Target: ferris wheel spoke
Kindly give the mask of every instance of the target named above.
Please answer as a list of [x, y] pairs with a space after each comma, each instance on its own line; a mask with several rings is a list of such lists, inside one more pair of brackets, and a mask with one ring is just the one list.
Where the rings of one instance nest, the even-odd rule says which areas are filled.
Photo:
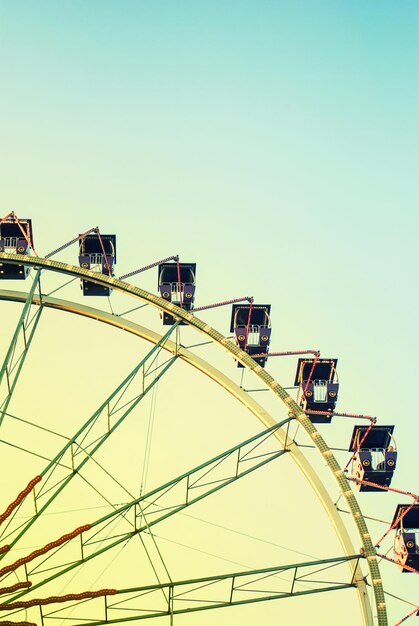
[[[69, 483], [84, 467], [94, 456], [99, 449], [109, 438], [177, 360], [177, 353], [160, 365], [156, 366], [156, 358], [168, 338], [176, 328], [176, 323], [147, 354], [88, 419], [73, 437], [69, 439], [58, 453], [39, 474], [42, 479], [39, 488], [33, 490], [34, 508], [34, 514], [22, 523], [14, 525], [21, 505], [17, 506], [10, 516], [0, 537], [6, 540], [12, 548], [39, 517], [59, 495]], [[140, 381], [140, 393], [136, 392], [127, 401], [126, 396], [134, 380], [138, 380], [138, 376]]]
[[[32, 286], [27, 296], [22, 312], [20, 316], [0, 371], [0, 426], [2, 424], [27, 355], [39, 321], [43, 308], [40, 286], [40, 281], [41, 271], [39, 268], [34, 278]], [[38, 303], [33, 313], [32, 306], [35, 294], [38, 289]]]
[[[223, 574], [118, 590], [114, 589], [102, 589], [97, 591], [28, 600], [0, 604], [0, 611], [7, 611], [6, 617], [19, 617], [19, 613], [32, 607], [39, 607], [42, 623], [46, 626], [60, 619], [65, 621], [70, 620], [72, 625], [98, 626], [207, 610], [320, 593], [350, 589], [354, 587], [354, 582], [346, 563], [350, 561], [359, 561], [359, 554], [340, 557]], [[91, 615], [91, 619], [85, 619], [87, 614]]]
[[[218, 491], [287, 453], [286, 447], [278, 449], [278, 441], [273, 434], [291, 419], [287, 417], [285, 420], [207, 461], [189, 471], [92, 522], [53, 542], [36, 553], [18, 561], [14, 570], [12, 566], [0, 570], [0, 578], [25, 564], [24, 576], [27, 581], [32, 583], [30, 592], [69, 572], [115, 548], [122, 543], [143, 532], [150, 531], [151, 527]], [[71, 562], [60, 562], [60, 550], [68, 548], [71, 541], [73, 549]], [[25, 590], [13, 596], [16, 600], [30, 591]], [[41, 562], [37, 557], [47, 555]]]

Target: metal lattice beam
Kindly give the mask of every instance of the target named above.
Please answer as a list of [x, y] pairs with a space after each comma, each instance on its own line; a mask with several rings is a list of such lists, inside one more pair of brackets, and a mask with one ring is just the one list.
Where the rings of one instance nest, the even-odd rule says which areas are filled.
[[[74, 546], [79, 553], [78, 559], [73, 557], [70, 563], [60, 561], [59, 551], [69, 543], [62, 544], [48, 554], [44, 560], [34, 562], [33, 566], [27, 565], [23, 574], [26, 580], [32, 583], [31, 588], [20, 592], [14, 596], [14, 600], [32, 592], [36, 589], [113, 549], [141, 533], [199, 501], [215, 493], [288, 452], [286, 448], [279, 449], [273, 433], [290, 420], [288, 419], [233, 447], [204, 463], [139, 497], [90, 523], [87, 529], [77, 533]], [[115, 520], [124, 522], [129, 526], [129, 530], [110, 530], [110, 526]], [[129, 513], [133, 514], [131, 520], [126, 517]]]
[[[3, 421], [12, 397], [37, 327], [43, 308], [40, 287], [40, 280], [41, 270], [38, 270], [34, 278], [32, 286], [29, 292], [8, 349], [0, 371], [0, 427]], [[39, 304], [35, 305], [35, 311], [32, 309], [35, 292], [38, 291], [38, 300]]]
[[[347, 561], [359, 561], [359, 555], [347, 556], [231, 573], [118, 590], [100, 590], [100, 597], [90, 598], [72, 602], [70, 597], [64, 607], [55, 603], [62, 603], [65, 597], [36, 599], [31, 600], [31, 605], [26, 601], [8, 604], [0, 604], [0, 611], [8, 611], [6, 616], [19, 618], [19, 613], [30, 606], [39, 607], [42, 625], [47, 626], [60, 620], [71, 620], [72, 626], [100, 626], [106, 624], [128, 623], [134, 621], [228, 607], [349, 589], [354, 588], [354, 581], [348, 574]], [[88, 613], [93, 616], [89, 619], [82, 617]]]

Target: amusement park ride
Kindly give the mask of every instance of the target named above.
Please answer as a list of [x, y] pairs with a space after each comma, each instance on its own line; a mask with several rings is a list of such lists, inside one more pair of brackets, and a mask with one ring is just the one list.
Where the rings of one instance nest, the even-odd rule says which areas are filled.
[[[35, 273], [32, 285], [24, 301], [24, 308], [0, 372], [0, 385], [4, 382], [0, 399], [0, 427], [3, 422], [30, 345], [38, 319], [28, 321], [31, 307], [55, 306], [61, 308], [41, 293], [39, 277], [44, 272], [56, 272], [79, 279], [84, 297], [109, 297], [114, 290], [125, 292], [160, 309], [163, 325], [169, 327], [141, 364], [142, 368], [153, 351], [165, 349], [192, 361], [180, 345], [168, 341], [170, 334], [181, 325], [193, 327], [229, 352], [241, 368], [247, 368], [287, 406], [288, 418], [279, 424], [270, 424], [264, 432], [228, 450], [225, 456], [238, 452], [237, 476], [225, 480], [217, 489], [292, 449], [287, 433], [283, 449], [277, 449], [265, 459], [255, 461], [252, 470], [241, 471], [240, 462], [244, 452], [262, 437], [274, 436], [281, 440], [282, 427], [295, 419], [305, 429], [325, 459], [347, 503], [362, 540], [360, 554], [347, 554], [341, 561], [353, 562], [353, 577], [348, 586], [362, 587], [366, 578], [359, 575], [359, 561], [365, 561], [373, 582], [376, 616], [363, 607], [363, 624], [385, 626], [388, 622], [378, 559], [390, 561], [404, 573], [419, 574], [419, 496], [391, 487], [397, 463], [397, 451], [393, 435], [394, 425], [379, 425], [373, 417], [336, 412], [339, 389], [336, 358], [320, 358], [319, 351], [271, 352], [271, 304], [256, 304], [252, 298], [241, 298], [195, 308], [196, 263], [184, 263], [174, 256], [152, 263], [117, 279], [114, 275], [116, 260], [116, 234], [102, 234], [98, 228], [92, 228], [42, 258], [35, 251], [31, 219], [20, 219], [12, 212], [0, 220], [0, 281], [23, 281]], [[81, 527], [10, 563], [6, 560], [19, 540], [61, 490], [112, 433], [113, 426], [91, 443], [90, 455], [74, 466], [71, 475], [54, 483], [53, 476], [63, 456], [59, 455], [41, 474], [32, 478], [0, 516], [0, 526], [5, 525], [7, 542], [0, 545], [0, 556], [7, 564], [0, 568], [0, 625], [48, 626], [57, 615], [57, 610], [48, 612], [49, 608], [58, 604], [88, 606], [89, 602], [104, 600], [104, 612], [101, 618], [84, 617], [67, 619], [66, 623], [93, 625], [119, 623], [166, 615], [172, 624], [175, 615], [195, 610], [205, 610], [215, 607], [201, 602], [200, 607], [176, 608], [179, 591], [187, 584], [198, 589], [216, 580], [231, 582], [231, 592], [227, 600], [215, 604], [222, 607], [243, 603], [235, 597], [236, 583], [241, 577], [266, 575], [268, 570], [251, 571], [158, 585], [160, 591], [165, 590], [168, 601], [166, 609], [135, 617], [114, 616], [112, 609], [144, 593], [145, 588], [125, 589], [110, 588], [59, 595], [38, 596], [33, 590], [97, 555], [88, 553], [90, 532], [99, 532], [108, 519], [102, 518]], [[371, 541], [350, 484], [361, 492], [371, 492], [373, 498], [388, 491], [410, 497], [412, 502], [398, 504], [390, 528], [374, 545]], [[365, 420], [362, 424], [354, 426], [349, 446], [350, 458], [342, 471], [314, 424], [331, 424], [334, 415]], [[50, 576], [32, 581], [31, 564], [44, 555], [64, 547], [74, 539], [81, 540], [82, 556], [76, 563], [65, 563]], [[295, 402], [265, 370], [269, 358], [285, 355], [298, 356], [294, 385], [298, 391]], [[195, 312], [232, 304], [230, 324], [232, 342], [195, 317]], [[126, 278], [157, 267], [159, 297], [124, 282]], [[79, 246], [78, 267], [50, 260], [53, 256], [73, 244]], [[34, 497], [35, 513], [27, 522], [13, 525], [21, 506], [30, 497]], [[395, 532], [393, 557], [379, 552], [382, 540]], [[130, 510], [136, 511], [144, 500], [142, 495], [115, 511], [114, 515], [125, 515]], [[87, 437], [91, 421], [71, 441], [71, 450], [79, 446], [80, 436]], [[154, 508], [146, 524], [147, 528], [164, 518]], [[226, 457], [222, 454], [206, 463], [208, 473]], [[111, 548], [144, 528], [139, 524], [131, 534], [116, 538]], [[196, 472], [196, 468], [172, 482], [176, 484], [187, 477], [188, 486]], [[175, 509], [180, 510], [194, 502], [187, 486], [186, 500]], [[396, 626], [413, 616], [419, 616], [419, 607], [398, 621]], [[124, 383], [127, 388], [139, 371], [138, 366]], [[309, 564], [294, 565], [294, 580], [298, 579], [298, 572]], [[24, 336], [22, 352], [16, 357], [17, 343]], [[277, 598], [298, 595], [292, 588], [288, 593], [279, 593]], [[269, 569], [270, 575], [287, 569], [283, 566]], [[274, 599], [261, 595], [247, 602]], [[49, 483], [47, 499], [42, 486], [47, 479]], [[63, 448], [62, 455], [70, 450], [69, 445]], [[145, 386], [142, 396], [152, 388]], [[169, 483], [162, 486], [162, 491], [167, 491]], [[87, 315], [81, 306], [78, 313]], [[216, 489], [210, 487], [207, 496]], [[122, 599], [112, 604], [114, 597]]]

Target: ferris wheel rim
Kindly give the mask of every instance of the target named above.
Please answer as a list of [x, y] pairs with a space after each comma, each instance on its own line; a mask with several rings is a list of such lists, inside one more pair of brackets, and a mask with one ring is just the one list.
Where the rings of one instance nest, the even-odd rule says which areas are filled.
[[[275, 396], [283, 402], [312, 439], [313, 443], [325, 460], [327, 465], [332, 472], [340, 490], [349, 507], [349, 511], [359, 533], [373, 584], [375, 604], [377, 610], [378, 626], [387, 626], [388, 622], [383, 588], [376, 555], [362, 512], [333, 454], [320, 434], [307, 416], [277, 381], [249, 356], [223, 335], [198, 318], [193, 313], [185, 310], [143, 289], [109, 276], [69, 264], [42, 258], [25, 255], [0, 253], [0, 260], [30, 266], [40, 270], [48, 270], [97, 283], [138, 299], [170, 314], [204, 335], [223, 348], [250, 371], [254, 373], [265, 386], [273, 392]], [[366, 614], [364, 604], [367, 594], [357, 585], [364, 623], [369, 626], [373, 623], [371, 616]], [[340, 517], [331, 515], [332, 508], [324, 507], [343, 547], [346, 552], [345, 544], [335, 522]], [[313, 471], [317, 480], [312, 480], [303, 472], [308, 481], [324, 506], [322, 498], [320, 498], [317, 473]], [[12, 292], [4, 290], [0, 293], [10, 295], [0, 299], [9, 300]], [[48, 295], [43, 300], [47, 306]], [[77, 307], [84, 307], [73, 303]]]
[[[265, 426], [269, 428], [276, 423], [270, 413], [242, 388], [222, 372], [186, 348], [178, 345], [169, 339], [162, 345], [162, 349], [177, 355], [180, 359], [198, 370], [212, 380], [245, 406]], [[339, 540], [347, 556], [355, 554], [355, 550], [345, 525], [339, 515], [328, 491], [312, 466], [296, 444], [290, 441], [284, 429], [280, 428], [275, 431], [275, 435], [282, 443], [286, 442], [288, 452], [313, 489], [327, 514]], [[53, 297], [42, 295], [42, 302], [45, 307], [70, 313], [101, 322], [130, 333], [154, 344], [158, 343], [163, 336], [137, 323], [101, 310], [75, 302]], [[364, 577], [358, 562], [348, 561], [348, 566], [351, 568], [356, 585], [364, 624], [368, 626], [372, 623], [372, 615]], [[0, 289], [0, 301], [18, 302], [23, 303], [27, 298], [27, 293]], [[34, 295], [33, 304], [39, 304], [39, 299]]]

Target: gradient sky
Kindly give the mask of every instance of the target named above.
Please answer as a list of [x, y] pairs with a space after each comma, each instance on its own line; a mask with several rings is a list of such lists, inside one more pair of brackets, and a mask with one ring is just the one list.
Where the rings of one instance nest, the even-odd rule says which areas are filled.
[[[40, 256], [94, 225], [118, 236], [118, 275], [174, 253], [198, 264], [197, 305], [249, 294], [272, 305], [272, 351], [320, 347], [323, 355], [339, 357], [341, 389], [340, 410], [377, 415], [382, 423], [395, 423], [400, 454], [397, 485], [411, 491], [419, 490], [415, 393], [418, 370], [417, 288], [419, 63], [419, 3], [384, 0], [207, 1], [21, 0], [0, 0], [0, 214], [15, 210], [18, 216], [33, 218], [35, 243]], [[390, 580], [393, 592], [415, 602], [413, 581], [399, 575]], [[229, 311], [208, 313], [208, 322], [228, 334]], [[233, 623], [228, 612], [195, 623]], [[346, 446], [337, 429], [324, 433], [334, 445]], [[272, 359], [268, 369], [280, 379], [286, 368]], [[154, 292], [155, 274], [135, 281]], [[391, 519], [395, 500], [386, 508], [380, 502], [380, 514]], [[399, 604], [394, 610], [394, 620], [410, 610]], [[365, 499], [366, 512], [373, 516], [377, 504]], [[77, 251], [62, 257], [76, 264]]]

